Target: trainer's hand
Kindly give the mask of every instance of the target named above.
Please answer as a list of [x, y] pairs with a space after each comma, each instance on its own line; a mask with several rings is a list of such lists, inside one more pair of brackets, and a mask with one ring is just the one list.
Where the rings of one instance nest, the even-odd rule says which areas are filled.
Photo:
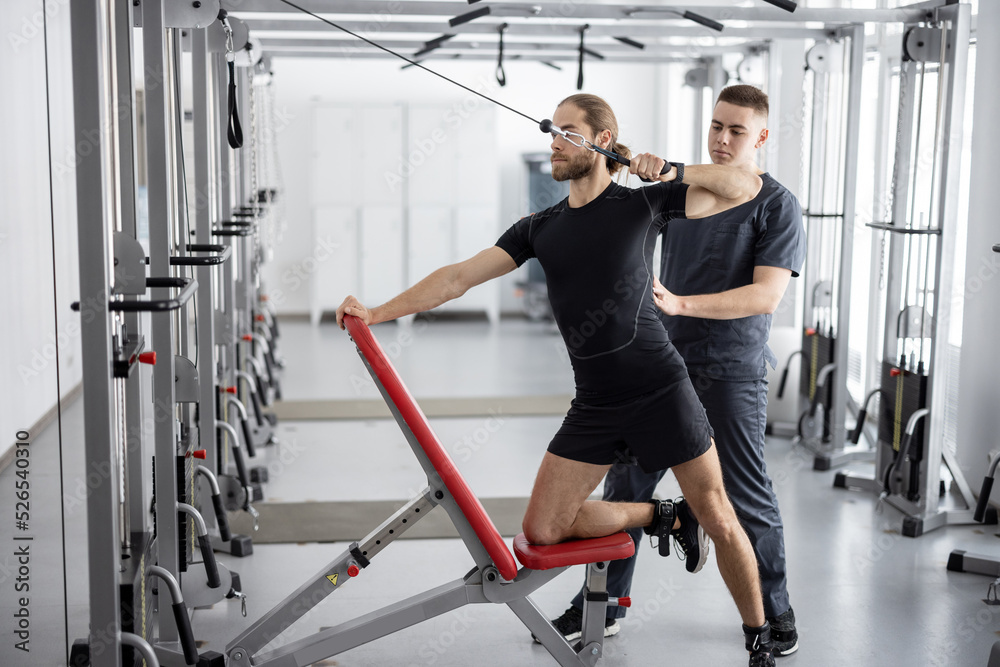
[[653, 290], [653, 297], [655, 305], [668, 316], [681, 315], [680, 298], [675, 295], [665, 288], [654, 275]]
[[336, 314], [336, 320], [338, 325], [342, 330], [345, 329], [343, 321], [345, 315], [351, 315], [359, 318], [367, 325], [371, 323], [372, 318], [371, 311], [363, 305], [353, 296], [348, 296], [337, 309]]
[[673, 180], [676, 175], [676, 171], [673, 167], [665, 174], [659, 173], [667, 162], [658, 156], [648, 153], [643, 153], [630, 157], [629, 172], [649, 181], [663, 181], [665, 182]]

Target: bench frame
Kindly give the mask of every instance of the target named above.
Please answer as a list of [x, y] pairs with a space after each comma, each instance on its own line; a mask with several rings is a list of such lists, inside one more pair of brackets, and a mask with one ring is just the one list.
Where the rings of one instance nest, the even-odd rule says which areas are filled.
[[[546, 547], [528, 545], [521, 534], [514, 540], [519, 559], [544, 569], [518, 568], [497, 530], [430, 428], [424, 416], [366, 325], [356, 318], [347, 315], [345, 322], [359, 353], [426, 474], [428, 486], [359, 542], [352, 543], [345, 551], [227, 645], [228, 664], [233, 667], [300, 667], [316, 662], [469, 604], [506, 604], [560, 665], [593, 667], [602, 655], [606, 607], [619, 601], [608, 598], [606, 586], [608, 561], [631, 556], [635, 545], [626, 533], [588, 540], [576, 540]], [[476, 565], [461, 578], [266, 652], [262, 650], [316, 605], [370, 565], [373, 558], [436, 506], [444, 507]], [[572, 647], [528, 596], [574, 564], [588, 564], [581, 640]]]

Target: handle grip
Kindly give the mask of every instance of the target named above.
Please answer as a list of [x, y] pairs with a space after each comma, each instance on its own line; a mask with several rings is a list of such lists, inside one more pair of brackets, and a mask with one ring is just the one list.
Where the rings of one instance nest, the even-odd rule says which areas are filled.
[[257, 372], [255, 367], [252, 372], [256, 382], [257, 390], [255, 393], [265, 406], [268, 404], [267, 400], [270, 386], [262, 376], [261, 374]]
[[858, 412], [857, 423], [850, 436], [851, 442], [856, 445], [859, 443], [860, 438], [867, 416], [867, 410], [863, 408]]
[[[660, 176], [669, 173], [673, 166], [670, 162], [665, 162], [665, 163], [660, 172]], [[653, 180], [640, 177], [640, 180], [647, 183], [654, 182]], [[627, 165], [631, 162], [626, 159], [618, 160]]]
[[216, 493], [211, 496], [214, 510], [221, 538], [224, 542], [230, 541], [232, 537], [231, 530], [228, 521], [228, 516], [225, 510], [221, 494]]
[[251, 398], [254, 408], [255, 419], [259, 427], [264, 427], [264, 421], [263, 414], [264, 410], [260, 396], [257, 391], [251, 392]]
[[990, 494], [993, 486], [994, 478], [988, 476], [984, 478], [977, 505], [974, 514], [974, 521], [979, 522], [983, 522], [988, 504]]
[[173, 612], [179, 635], [180, 642], [182, 647], [186, 665], [196, 665], [199, 660], [199, 656], [193, 634], [185, 603], [183, 601], [172, 604]]
[[221, 586], [221, 580], [215, 555], [210, 542], [209, 535], [198, 535], [198, 540], [203, 559], [208, 580], [208, 586], [214, 589]]
[[170, 259], [170, 265], [198, 266], [209, 266], [221, 264], [228, 260], [232, 253], [232, 247], [228, 246], [208, 244], [187, 244], [187, 250], [191, 252], [210, 252], [215, 254], [207, 256], [195, 256], [191, 255], [183, 256], [172, 256]]
[[234, 443], [232, 450], [235, 463], [236, 464], [238, 477], [241, 485], [245, 488], [250, 487], [250, 479], [247, 471], [246, 462], [244, 457], [243, 448], [238, 445], [238, 443]]
[[786, 366], [782, 373], [782, 374], [777, 393], [777, 398], [780, 400], [783, 396], [787, 381], [789, 372], [789, 368]]
[[246, 451], [250, 457], [255, 457], [255, 445], [254, 447], [252, 432], [248, 420], [240, 418], [240, 422], [242, 431], [244, 436]]

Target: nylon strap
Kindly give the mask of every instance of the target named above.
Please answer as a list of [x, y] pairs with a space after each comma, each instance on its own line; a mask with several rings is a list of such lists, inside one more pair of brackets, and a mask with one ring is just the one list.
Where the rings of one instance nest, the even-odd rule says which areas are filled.
[[500, 86], [502, 87], [506, 85], [506, 78], [503, 66], [504, 46], [504, 33], [509, 24], [505, 23], [498, 28], [499, 36], [499, 43], [498, 58], [496, 72], [496, 79]]
[[814, 400], [816, 392], [816, 385], [818, 358], [818, 345], [819, 343], [818, 334], [814, 334], [812, 342], [812, 352], [810, 362], [810, 373], [809, 396], [810, 401]]
[[243, 147], [243, 133], [239, 118], [239, 114], [236, 96], [237, 89], [235, 79], [235, 65], [233, 61], [227, 62], [229, 75], [228, 92], [228, 113], [229, 117], [227, 125], [227, 132], [228, 142], [231, 148], [235, 149]]
[[903, 396], [903, 386], [904, 374], [901, 368], [900, 373], [897, 377], [896, 388], [896, 396], [894, 416], [893, 450], [899, 453], [901, 441], [902, 420]]

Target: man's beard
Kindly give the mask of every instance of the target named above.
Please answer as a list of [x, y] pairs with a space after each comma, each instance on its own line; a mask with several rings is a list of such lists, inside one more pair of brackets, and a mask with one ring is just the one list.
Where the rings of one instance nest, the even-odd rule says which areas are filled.
[[552, 165], [552, 177], [555, 181], [562, 182], [568, 180], [580, 179], [590, 175], [598, 163], [590, 159], [590, 155], [582, 154], [571, 158], [567, 158], [566, 162]]

